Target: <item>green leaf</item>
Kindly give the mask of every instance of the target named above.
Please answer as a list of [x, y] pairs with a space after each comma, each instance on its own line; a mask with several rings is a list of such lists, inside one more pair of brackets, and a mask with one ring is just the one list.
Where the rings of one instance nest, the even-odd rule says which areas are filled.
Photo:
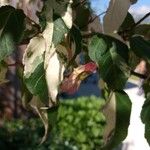
[[45, 77], [44, 62], [44, 54], [46, 45], [45, 43], [45, 39], [43, 38], [44, 37], [40, 35], [36, 37], [32, 38], [24, 54], [23, 60], [24, 66], [25, 64], [24, 71], [24, 80], [27, 87], [30, 92], [34, 95], [38, 96], [43, 100], [47, 100], [48, 96], [47, 97], [48, 93], [47, 86]]
[[59, 59], [58, 54], [55, 52], [54, 52], [52, 57], [49, 59], [48, 64], [46, 70], [46, 79], [48, 88], [49, 96], [49, 107], [52, 107], [57, 105], [58, 104], [58, 100], [57, 95], [58, 97], [59, 86], [63, 79], [63, 73], [65, 68], [64, 67], [64, 63], [63, 65]]
[[131, 102], [127, 94], [123, 91], [115, 91], [117, 92], [112, 92], [109, 99], [104, 107], [103, 111], [106, 118], [106, 124], [107, 124], [105, 129], [104, 136], [105, 143], [106, 145], [101, 149], [106, 150], [110, 150], [116, 147], [117, 146], [126, 138], [129, 124], [130, 122], [131, 104]]
[[135, 22], [133, 16], [128, 12], [126, 17], [120, 28], [122, 29], [120, 30], [124, 30], [127, 29], [133, 25], [135, 24]]
[[130, 73], [127, 65], [128, 59], [128, 48], [125, 44], [118, 40], [109, 36], [108, 36], [100, 34], [93, 36], [89, 45], [88, 49], [90, 58], [94, 61], [99, 65], [100, 74], [103, 79], [108, 85], [111, 89], [123, 89], [128, 78]]
[[12, 53], [15, 49], [15, 44], [21, 41], [22, 35], [23, 37], [23, 32], [25, 28], [24, 22], [25, 16], [22, 10], [18, 10], [10, 6], [4, 6], [0, 8], [0, 61], [4, 59], [4, 58]]
[[38, 65], [34, 71], [34, 73], [32, 73], [30, 77], [26, 78], [26, 75], [24, 81], [29, 91], [34, 95], [38, 95], [44, 103], [48, 105], [48, 90], [46, 81], [45, 76], [44, 63], [42, 63]]
[[61, 1], [57, 0], [59, 1], [55, 0], [53, 0], [53, 4], [54, 14], [59, 15], [57, 16], [61, 16], [61, 17], [65, 23], [66, 25], [69, 29], [71, 28], [73, 23], [72, 14], [72, 9], [71, 5], [73, 1], [71, 0], [67, 0], [63, 1], [59, 0]]
[[81, 52], [82, 46], [82, 36], [80, 30], [76, 27], [74, 25], [70, 31], [70, 35], [75, 45], [75, 55], [77, 55]]
[[143, 88], [145, 93], [145, 97], [146, 99], [143, 105], [141, 113], [141, 117], [142, 121], [145, 125], [145, 137], [147, 140], [147, 141], [149, 144], [150, 146], [150, 117], [149, 119], [150, 113], [150, 82], [148, 81], [149, 82], [145, 82], [143, 86]]
[[130, 47], [133, 52], [139, 57], [144, 59], [150, 63], [150, 41], [148, 41], [144, 40], [144, 38], [140, 36], [135, 36], [131, 38], [130, 41]]
[[55, 20], [54, 23], [53, 39], [52, 40], [55, 46], [56, 46], [60, 43], [61, 43], [64, 38], [66, 33], [68, 33], [69, 30], [68, 29], [64, 22], [61, 18], [59, 18]]

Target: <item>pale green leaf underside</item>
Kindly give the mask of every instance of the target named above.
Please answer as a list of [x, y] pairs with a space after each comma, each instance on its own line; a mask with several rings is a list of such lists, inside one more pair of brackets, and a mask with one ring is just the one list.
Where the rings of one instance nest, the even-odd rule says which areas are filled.
[[[131, 106], [131, 102], [127, 94], [123, 91], [119, 91], [111, 93], [110, 98], [110, 100], [109, 100], [104, 108], [104, 114], [106, 117], [106, 122], [110, 124], [108, 124], [107, 123], [106, 129], [109, 130], [109, 134], [108, 131], [104, 133], [107, 133], [107, 135], [104, 135], [105, 139], [105, 144], [108, 144], [104, 147], [102, 148], [105, 150], [111, 150], [117, 146], [126, 138], [128, 130], [128, 128], [130, 121]], [[111, 123], [112, 120], [112, 124], [109, 123]]]

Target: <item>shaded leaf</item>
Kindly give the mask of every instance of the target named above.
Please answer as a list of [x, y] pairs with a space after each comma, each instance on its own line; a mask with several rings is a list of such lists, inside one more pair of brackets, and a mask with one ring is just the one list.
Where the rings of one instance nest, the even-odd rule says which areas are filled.
[[131, 49], [137, 56], [146, 60], [150, 63], [150, 41], [148, 41], [144, 40], [144, 38], [140, 36], [135, 36], [131, 38], [130, 41], [130, 47]]
[[49, 127], [49, 123], [47, 111], [46, 109], [42, 109], [42, 107], [45, 107], [45, 103], [44, 105], [40, 100], [38, 96], [33, 96], [33, 97], [30, 103], [31, 107], [37, 112], [41, 119], [44, 125], [45, 131], [44, 135], [41, 141], [41, 145], [46, 139], [48, 134]]
[[142, 121], [145, 125], [145, 137], [147, 141], [149, 144], [150, 146], [150, 117], [149, 119], [150, 113], [150, 82], [148, 81], [149, 82], [145, 82], [143, 86], [144, 91], [145, 93], [145, 97], [146, 99], [142, 107], [141, 116]]
[[133, 16], [128, 12], [125, 19], [122, 24], [120, 28], [123, 30], [126, 29], [135, 24], [135, 22]]
[[150, 40], [150, 24], [141, 24], [135, 27], [135, 34], [143, 35], [143, 36], [149, 40]]
[[74, 23], [81, 29], [85, 29], [87, 27], [90, 17], [90, 12], [89, 8], [86, 7], [82, 5], [83, 6], [78, 6], [74, 11], [75, 16]]
[[4, 6], [0, 8], [0, 61], [4, 59], [4, 58], [12, 53], [15, 49], [15, 47], [16, 43], [20, 42], [23, 35], [23, 32], [25, 28], [24, 22], [25, 16], [22, 10], [18, 10], [10, 6]]
[[117, 91], [111, 93], [109, 99], [106, 103], [106, 104], [103, 109], [104, 114], [106, 118], [106, 124], [107, 124], [105, 129], [104, 136], [105, 144], [106, 144], [102, 149], [106, 150], [110, 150], [116, 147], [117, 146], [126, 138], [129, 124], [130, 122], [131, 104], [131, 102], [127, 94], [123, 91]]
[[31, 39], [29, 44], [28, 45], [24, 54], [23, 60], [24, 66], [25, 64], [24, 71], [24, 75], [27, 77], [29, 77], [34, 71], [37, 67], [38, 65], [42, 63], [44, 58], [43, 57], [46, 47], [46, 43], [45, 40], [42, 35], [40, 35]]
[[70, 35], [74, 43], [73, 43], [75, 46], [75, 51], [74, 49], [75, 52], [74, 53], [76, 56], [81, 52], [82, 48], [82, 36], [80, 30], [76, 27], [74, 25], [70, 31]]
[[108, 85], [111, 89], [123, 89], [126, 82], [129, 76], [129, 69], [127, 65], [128, 59], [128, 47], [123, 43], [118, 40], [108, 36], [100, 34], [97, 34], [91, 38], [91, 41], [88, 48], [90, 58], [94, 61], [99, 65], [100, 74], [103, 79]]

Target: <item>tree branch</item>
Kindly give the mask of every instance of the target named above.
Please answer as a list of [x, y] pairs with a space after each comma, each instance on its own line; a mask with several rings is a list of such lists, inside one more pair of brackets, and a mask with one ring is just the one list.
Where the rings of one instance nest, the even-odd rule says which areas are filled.
[[95, 18], [96, 19], [107, 12], [108, 11], [105, 11], [101, 13], [100, 14], [95, 16], [95, 17], [90, 19], [88, 23], [88, 24], [94, 22]]
[[144, 16], [136, 23], [131, 27], [132, 29], [138, 25], [143, 21], [150, 16], [150, 12], [148, 13]]
[[131, 75], [133, 75], [142, 79], [147, 79], [147, 76], [143, 74], [138, 73], [131, 70]]
[[106, 11], [103, 12], [98, 15], [97, 15], [93, 18], [91, 17], [86, 25], [85, 25], [79, 28], [84, 29], [82, 28], [86, 27], [91, 23], [95, 21], [95, 19], [96, 19], [102, 15], [106, 13]]

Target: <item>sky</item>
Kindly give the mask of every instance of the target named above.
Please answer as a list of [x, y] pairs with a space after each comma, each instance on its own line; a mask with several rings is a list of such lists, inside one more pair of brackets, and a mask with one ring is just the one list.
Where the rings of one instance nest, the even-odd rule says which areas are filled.
[[[132, 5], [131, 4], [130, 10], [129, 10], [131, 14], [132, 14], [135, 19], [136, 20], [137, 20], [143, 16], [147, 13], [150, 12], [150, 0], [137, 0], [139, 1], [136, 4]], [[93, 9], [96, 14], [100, 14], [100, 13], [105, 11], [107, 9], [109, 2], [109, 0], [89, 0], [91, 1], [91, 5]], [[149, 17], [144, 21], [150, 23], [150, 17]]]

